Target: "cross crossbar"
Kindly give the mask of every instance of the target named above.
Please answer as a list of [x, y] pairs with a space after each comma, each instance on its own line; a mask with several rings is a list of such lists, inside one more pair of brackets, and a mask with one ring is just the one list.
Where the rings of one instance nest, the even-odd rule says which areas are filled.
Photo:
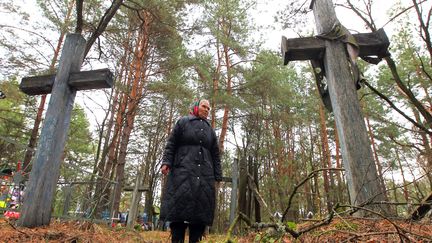
[[[123, 191], [134, 191], [134, 187], [130, 186], [125, 186], [127, 187], [123, 187]], [[139, 187], [138, 190], [140, 192], [149, 191], [149, 188], [147, 187]]]
[[[284, 56], [284, 65], [288, 65], [289, 61], [323, 59], [325, 51], [325, 40], [315, 37], [293, 38], [288, 39], [282, 35], [281, 49]], [[380, 58], [389, 56], [388, 48], [390, 43], [385, 31], [382, 28], [377, 31], [369, 33], [365, 33], [353, 34], [359, 46], [359, 57], [376, 56]]]
[[[75, 72], [71, 73], [68, 82], [68, 86], [76, 90], [87, 90], [92, 89], [111, 88], [113, 83], [113, 75], [109, 69], [101, 69], [97, 70]], [[26, 77], [22, 78], [20, 85], [20, 90], [28, 95], [36, 95], [47, 94], [51, 93], [55, 78], [55, 74], [51, 75], [44, 75], [40, 76]]]

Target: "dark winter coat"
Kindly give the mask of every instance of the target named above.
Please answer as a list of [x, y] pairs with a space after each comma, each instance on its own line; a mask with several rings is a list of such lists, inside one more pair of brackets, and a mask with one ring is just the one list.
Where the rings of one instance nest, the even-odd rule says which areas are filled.
[[160, 218], [165, 221], [176, 222], [181, 222], [186, 221], [191, 223], [200, 224], [211, 225], [214, 217], [215, 201], [215, 181], [222, 181], [222, 176], [218, 144], [216, 135], [207, 120], [192, 115], [181, 118], [176, 124], [167, 142], [162, 162], [170, 167], [165, 189], [162, 197], [161, 212]]

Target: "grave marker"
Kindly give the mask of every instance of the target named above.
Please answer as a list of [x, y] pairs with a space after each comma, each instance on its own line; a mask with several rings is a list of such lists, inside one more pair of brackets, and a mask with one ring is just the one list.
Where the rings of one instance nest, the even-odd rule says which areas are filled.
[[68, 34], [64, 44], [57, 72], [54, 79], [52, 75], [28, 78], [24, 78], [20, 86], [24, 93], [34, 95], [52, 92], [42, 129], [35, 157], [33, 159], [33, 166], [30, 175], [29, 181], [24, 194], [24, 201], [18, 225], [28, 227], [33, 227], [50, 224], [52, 205], [55, 190], [60, 171], [60, 167], [70, 121], [73, 105], [77, 90], [82, 90], [96, 88], [107, 88], [112, 86], [112, 74], [107, 70], [102, 70], [79, 72], [83, 61], [86, 42], [84, 38], [79, 34]]

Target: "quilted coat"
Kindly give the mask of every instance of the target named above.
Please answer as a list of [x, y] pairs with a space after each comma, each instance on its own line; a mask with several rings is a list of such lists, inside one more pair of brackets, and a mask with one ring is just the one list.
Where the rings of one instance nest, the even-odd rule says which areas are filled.
[[215, 201], [215, 181], [222, 181], [222, 176], [218, 144], [216, 134], [206, 119], [202, 119], [193, 115], [189, 115], [178, 120], [173, 130], [168, 139], [165, 149], [162, 164], [168, 165], [170, 169], [162, 198], [160, 219], [164, 221], [177, 222], [182, 222], [186, 221], [195, 224], [200, 224], [211, 225], [214, 217]]

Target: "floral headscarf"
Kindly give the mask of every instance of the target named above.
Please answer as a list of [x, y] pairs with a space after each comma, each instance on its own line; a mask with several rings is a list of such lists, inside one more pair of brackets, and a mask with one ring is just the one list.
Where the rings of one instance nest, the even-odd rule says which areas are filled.
[[196, 99], [191, 105], [191, 109], [190, 114], [191, 114], [198, 117], [199, 115], [198, 110], [199, 112], [199, 105], [201, 101], [201, 99]]

